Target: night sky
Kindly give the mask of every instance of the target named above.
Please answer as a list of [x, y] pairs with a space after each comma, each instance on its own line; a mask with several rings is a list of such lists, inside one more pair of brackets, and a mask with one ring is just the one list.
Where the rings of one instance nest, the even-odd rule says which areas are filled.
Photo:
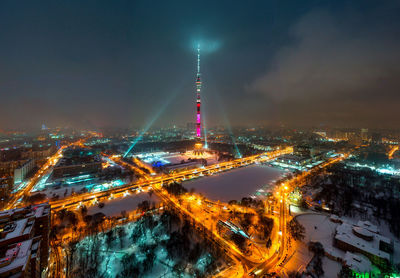
[[39, 1], [1, 0], [0, 5], [0, 128], [39, 128], [44, 122], [47, 126], [68, 125], [76, 127], [142, 127], [154, 120], [154, 126], [179, 125], [194, 121], [195, 105], [196, 44], [200, 43], [202, 50], [203, 104], [207, 125], [267, 125], [370, 127], [398, 127], [400, 115], [400, 1], [280, 1], [188, 1], [116, 1]]

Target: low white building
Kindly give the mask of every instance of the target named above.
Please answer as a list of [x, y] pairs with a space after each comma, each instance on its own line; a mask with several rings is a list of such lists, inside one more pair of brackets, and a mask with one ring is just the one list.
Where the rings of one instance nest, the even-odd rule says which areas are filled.
[[372, 270], [372, 265], [368, 258], [362, 255], [356, 254], [350, 252], [346, 252], [343, 262], [344, 264], [354, 271], [358, 273], [364, 273], [371, 272]]
[[14, 170], [14, 184], [18, 184], [22, 182], [29, 173], [30, 172], [34, 169], [35, 165], [35, 163], [33, 159], [30, 159], [28, 160]]
[[379, 234], [379, 231], [377, 227], [368, 222], [359, 222], [360, 225], [351, 225], [347, 223], [342, 223], [341, 225], [337, 226], [334, 239], [335, 245], [342, 250], [365, 255], [374, 264], [378, 266], [386, 266], [391, 260], [391, 255], [393, 252], [393, 243], [390, 239]]

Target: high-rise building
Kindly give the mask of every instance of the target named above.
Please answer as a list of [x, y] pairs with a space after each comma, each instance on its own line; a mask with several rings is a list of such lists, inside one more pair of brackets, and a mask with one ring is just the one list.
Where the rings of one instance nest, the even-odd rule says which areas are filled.
[[14, 184], [18, 184], [22, 182], [25, 178], [35, 167], [35, 161], [32, 159], [30, 159], [18, 167], [14, 170]]
[[34, 206], [13, 209], [0, 212], [0, 277], [33, 277], [31, 278], [41, 277], [47, 266], [49, 255], [49, 238], [51, 221], [50, 217], [51, 213], [49, 204], [42, 204]]

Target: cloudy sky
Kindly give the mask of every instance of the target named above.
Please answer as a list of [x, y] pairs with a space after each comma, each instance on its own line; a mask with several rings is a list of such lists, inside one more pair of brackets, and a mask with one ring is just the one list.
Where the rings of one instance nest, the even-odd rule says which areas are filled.
[[224, 124], [238, 125], [281, 124], [297, 126], [311, 126], [398, 127], [400, 114], [400, 1], [316, 1], [189, 1], [132, 1], [28, 1], [2, 0], [0, 4], [0, 128], [16, 128], [64, 125], [80, 127], [142, 127], [151, 122], [158, 126], [187, 123], [194, 120], [194, 85], [196, 66], [195, 45], [200, 42], [202, 50], [203, 106], [207, 125]]

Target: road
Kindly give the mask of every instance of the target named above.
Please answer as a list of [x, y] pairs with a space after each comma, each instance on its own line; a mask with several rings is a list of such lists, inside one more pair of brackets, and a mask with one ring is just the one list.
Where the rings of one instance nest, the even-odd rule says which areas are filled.
[[397, 145], [396, 145], [392, 147], [391, 148], [388, 153], [388, 159], [393, 159], [393, 156], [395, 152], [399, 150], [399, 146]]
[[52, 156], [47, 160], [47, 161], [39, 170], [29, 181], [26, 187], [15, 193], [8, 203], [6, 207], [4, 209], [6, 210], [14, 208], [17, 204], [18, 200], [24, 196], [24, 195], [28, 195], [29, 193], [40, 179], [41, 179], [41, 177], [47, 174], [50, 170], [57, 162], [62, 156], [62, 153], [63, 149], [67, 146], [63, 146]]
[[[264, 162], [275, 158], [280, 155], [292, 152], [292, 147], [282, 150], [220, 163], [196, 169], [188, 170], [168, 175], [156, 176], [144, 175], [145, 179], [137, 182], [110, 189], [105, 191], [93, 193], [86, 193], [65, 198], [64, 199], [50, 202], [53, 212], [65, 208], [69, 208], [111, 196], [118, 197], [128, 190], [134, 190], [140, 188], [149, 187], [153, 188], [154, 192], [166, 203], [173, 205], [183, 214], [193, 219], [199, 227], [203, 227], [212, 241], [223, 249], [231, 258], [242, 266], [235, 276], [240, 277], [247, 276], [248, 271], [255, 274], [256, 276], [260, 276], [270, 271], [283, 258], [287, 255], [288, 250], [286, 241], [288, 236], [286, 229], [286, 224], [288, 220], [286, 200], [287, 193], [303, 182], [308, 176], [314, 174], [316, 171], [342, 160], [345, 156], [334, 158], [317, 166], [310, 170], [304, 172], [281, 186], [280, 191], [281, 196], [279, 210], [279, 228], [280, 242], [279, 247], [268, 259], [264, 259], [261, 263], [253, 258], [243, 254], [235, 245], [223, 238], [216, 232], [215, 227], [216, 221], [206, 221], [205, 215], [209, 215], [207, 219], [212, 218], [209, 213], [197, 214], [195, 215], [178, 202], [163, 189], [161, 185], [175, 181], [180, 181], [223, 171], [252, 164], [256, 162]], [[136, 172], [138, 167], [136, 167], [117, 158], [114, 161], [126, 167], [133, 167]], [[46, 168], [41, 169], [43, 174], [53, 164], [49, 164]], [[32, 180], [30, 188], [38, 181]], [[21, 196], [30, 190], [27, 185], [25, 192]], [[229, 272], [228, 269], [223, 272]]]
[[[247, 270], [257, 265], [256, 272], [261, 269], [260, 273], [265, 273], [285, 255], [286, 227], [287, 218], [286, 207], [286, 198], [281, 198], [279, 223], [281, 240], [278, 251], [273, 253], [268, 259], [264, 259], [261, 263], [253, 257], [245, 255], [232, 243], [221, 237], [213, 227], [215, 227], [216, 220], [207, 222], [204, 217], [200, 214], [195, 215], [173, 199], [162, 189], [162, 185], [168, 183], [175, 181], [180, 181], [228, 170], [235, 168], [249, 165], [258, 162], [263, 162], [274, 159], [278, 156], [292, 152], [292, 148], [285, 149], [224, 162], [200, 168], [180, 172], [168, 175], [156, 176], [151, 176], [142, 172], [145, 179], [137, 182], [113, 188], [105, 191], [93, 193], [86, 193], [65, 198], [64, 199], [50, 202], [53, 212], [65, 208], [69, 208], [111, 196], [118, 197], [128, 190], [132, 190], [147, 187], [152, 187], [157, 195], [165, 202], [173, 205], [182, 213], [191, 218], [196, 222], [198, 226], [206, 230], [211, 239], [224, 250], [232, 258], [237, 262], [239, 261], [242, 266], [235, 276], [241, 277], [246, 275]], [[10, 206], [11, 208], [18, 199], [31, 190], [43, 174], [46, 174], [61, 156], [62, 150], [61, 148], [39, 171], [30, 181], [27, 187], [16, 196]], [[114, 161], [127, 167], [133, 167], [136, 172], [138, 168], [117, 158]], [[297, 184], [300, 178], [303, 178], [307, 175], [303, 173], [300, 177], [296, 177], [292, 182], [288, 182], [286, 186]], [[60, 256], [57, 251], [58, 258], [57, 269], [60, 268]], [[325, 167], [332, 162], [327, 162], [322, 166]], [[309, 174], [313, 173], [310, 169]]]
[[[152, 186], [154, 188], [163, 184], [175, 181], [180, 181], [193, 178], [248, 165], [258, 162], [264, 162], [275, 158], [283, 154], [291, 153], [294, 150], [290, 147], [285, 149], [230, 161], [208, 166], [203, 168], [184, 171], [170, 175], [156, 176], [150, 176], [144, 172], [140, 172], [145, 178], [145, 180], [113, 188], [105, 191], [93, 193], [86, 193], [65, 198], [64, 199], [50, 202], [53, 212], [61, 209], [74, 207], [103, 198], [107, 198], [112, 195], [116, 197], [120, 194], [130, 190], [134, 190], [139, 188]], [[232, 259], [235, 263], [235, 269], [228, 269], [223, 273], [236, 271], [237, 277], [242, 277], [246, 271], [247, 267], [253, 266], [257, 262], [250, 260], [239, 251], [237, 247], [225, 240], [218, 233], [207, 228], [203, 221], [191, 215], [191, 216], [203, 229], [207, 230], [211, 240], [220, 246], [225, 252], [229, 252]], [[55, 157], [50, 159], [46, 165], [38, 172], [43, 173], [47, 173], [53, 165], [57, 162], [63, 150], [59, 150]], [[58, 274], [62, 265], [59, 246], [52, 249], [55, 251], [55, 266]], [[137, 171], [141, 169], [118, 158], [113, 158], [114, 161], [126, 167], [132, 167], [132, 170]], [[28, 193], [34, 186], [40, 177], [40, 176], [30, 181], [31, 187], [24, 190], [24, 194]], [[169, 197], [164, 195], [158, 191], [158, 195], [164, 200], [177, 206], [177, 202], [172, 202]], [[186, 215], [190, 215], [187, 209], [179, 207]], [[238, 258], [240, 258], [241, 264], [238, 264]], [[242, 265], [244, 262], [245, 268]]]
[[[227, 253], [234, 261], [238, 262], [238, 257], [242, 263], [244, 260], [246, 263], [251, 265], [253, 262], [249, 261], [246, 257], [244, 257], [241, 251], [235, 246], [224, 239], [213, 229], [204, 222], [204, 218], [200, 217], [200, 215], [196, 215], [191, 212], [182, 205], [175, 199], [171, 196], [161, 187], [154, 188], [154, 192], [159, 196], [164, 203], [173, 205], [177, 210], [180, 213], [185, 216], [189, 216], [193, 220], [195, 221], [197, 227], [201, 227], [203, 231], [205, 231], [210, 240], [216, 244]], [[241, 268], [240, 275], [237, 277], [242, 277], [245, 272], [245, 269]]]
[[279, 224], [280, 230], [279, 235], [281, 239], [281, 243], [279, 246], [279, 250], [272, 255], [269, 259], [253, 268], [250, 272], [254, 277], [261, 277], [271, 271], [279, 272], [282, 269], [279, 265], [279, 261], [284, 262], [290, 252], [290, 248], [287, 244], [289, 237], [287, 230], [287, 223], [290, 219], [288, 214], [287, 201], [288, 193], [294, 190], [297, 186], [301, 186], [305, 184], [307, 178], [317, 173], [323, 169], [335, 163], [337, 163], [347, 158], [350, 154], [346, 153], [330, 159], [308, 170], [303, 172], [290, 180], [285, 182], [277, 189], [279, 198], [280, 205], [279, 210], [280, 217], [279, 218]]
[[85, 139], [81, 139], [77, 141], [61, 147], [55, 154], [48, 158], [46, 162], [35, 174], [28, 182], [26, 186], [22, 189], [15, 193], [8, 203], [4, 210], [15, 208], [20, 198], [29, 194], [34, 187], [39, 181], [42, 177], [51, 172], [52, 168], [58, 161], [62, 157], [62, 153], [65, 148], [72, 146], [82, 146]]
[[[235, 274], [233, 273], [231, 277], [242, 277], [247, 276], [247, 269], [251, 268], [255, 265], [260, 263], [260, 259], [263, 264], [272, 264], [273, 262], [278, 256], [272, 254], [272, 259], [265, 260], [263, 255], [255, 257], [246, 255], [233, 244], [219, 235], [215, 228], [219, 219], [208, 214], [207, 209], [203, 209], [201, 213], [194, 214], [185, 207], [181, 200], [178, 201], [164, 190], [162, 186], [163, 183], [155, 183], [153, 186], [154, 191], [160, 198], [164, 202], [172, 205], [176, 208], [178, 212], [190, 217], [199, 226], [204, 228], [211, 237], [212, 240], [222, 248], [225, 252], [229, 253], [230, 257], [238, 259], [243, 267], [243, 271], [239, 271]], [[270, 153], [267, 155], [262, 156], [260, 155], [236, 160], [206, 167], [202, 170], [198, 169], [183, 172], [184, 175], [208, 171], [221, 167], [230, 168], [244, 166], [243, 161], [247, 165], [256, 162], [257, 159], [261, 159], [264, 161], [270, 160], [280, 155], [292, 152], [292, 148], [289, 148], [282, 151]], [[280, 219], [280, 230], [286, 234], [286, 222], [284, 210], [285, 203], [280, 203], [283, 210]], [[197, 199], [192, 201], [196, 204], [201, 205], [201, 200]], [[174, 179], [178, 178], [183, 174], [181, 173], [177, 175], [179, 176], [173, 175]], [[280, 248], [280, 253], [283, 253], [283, 248]], [[284, 246], [283, 242], [280, 246]]]

